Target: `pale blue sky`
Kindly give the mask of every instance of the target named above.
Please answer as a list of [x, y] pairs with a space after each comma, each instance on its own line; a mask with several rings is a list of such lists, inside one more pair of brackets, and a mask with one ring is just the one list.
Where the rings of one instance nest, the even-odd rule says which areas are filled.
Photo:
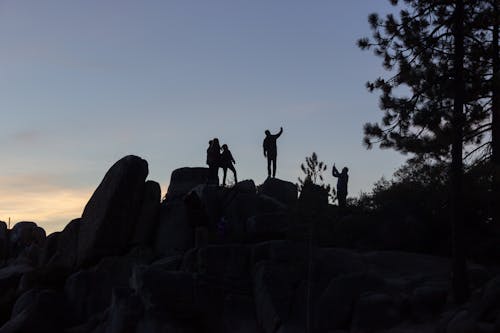
[[[260, 184], [267, 174], [261, 147], [265, 129], [276, 131], [283, 125], [284, 133], [278, 142], [278, 177], [295, 182], [300, 174], [299, 164], [314, 151], [331, 167], [332, 163], [350, 168], [350, 195], [358, 195], [361, 190], [368, 191], [381, 176], [389, 177], [405, 158], [392, 151], [366, 150], [362, 146], [362, 127], [365, 122], [379, 120], [382, 114], [378, 109], [378, 96], [366, 91], [365, 82], [383, 73], [379, 58], [357, 48], [356, 39], [370, 34], [366, 16], [375, 11], [383, 14], [392, 8], [385, 0], [276, 1], [262, 0], [193, 0], [163, 1], [145, 0], [0, 0], [0, 150], [3, 157], [0, 166], [0, 219], [32, 219], [50, 230], [58, 229], [78, 215], [109, 167], [125, 154], [136, 154], [148, 160], [151, 178], [166, 188], [172, 170], [184, 166], [204, 166], [208, 139], [217, 137], [232, 149], [240, 179], [252, 178]], [[328, 169], [327, 181], [336, 184]]]

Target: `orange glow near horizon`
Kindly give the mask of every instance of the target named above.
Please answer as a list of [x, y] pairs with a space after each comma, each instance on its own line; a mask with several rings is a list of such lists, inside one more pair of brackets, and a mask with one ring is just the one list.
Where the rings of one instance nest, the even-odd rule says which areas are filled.
[[[10, 217], [11, 223], [11, 229], [17, 222], [24, 221], [31, 221], [36, 223], [46, 231], [47, 235], [56, 231], [60, 231], [72, 220], [81, 216], [84, 208], [93, 193], [95, 189], [93, 188], [70, 189], [58, 188], [54, 186], [38, 185], [32, 185], [33, 189], [28, 190], [23, 186], [1, 186], [5, 185], [5, 178], [0, 178], [0, 220], [7, 223]], [[162, 197], [169, 185], [162, 186]]]
[[47, 235], [53, 232], [62, 230], [72, 219], [80, 217], [84, 207], [91, 195], [93, 190], [89, 189], [55, 189], [47, 191], [31, 191], [27, 192], [19, 191], [0, 190], [0, 220], [7, 222], [10, 217], [11, 223], [11, 227], [16, 223], [22, 221], [32, 221], [45, 229]]

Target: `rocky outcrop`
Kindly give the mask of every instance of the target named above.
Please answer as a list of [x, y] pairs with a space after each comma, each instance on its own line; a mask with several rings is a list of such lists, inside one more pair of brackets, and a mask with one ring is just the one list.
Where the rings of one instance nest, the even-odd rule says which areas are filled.
[[78, 248], [77, 257], [78, 265], [89, 264], [105, 256], [120, 254], [127, 248], [139, 218], [141, 211], [145, 189], [145, 180], [148, 174], [148, 166], [146, 161], [136, 156], [126, 156], [114, 164], [107, 173], [85, 207], [82, 216], [78, 237]]
[[[330, 283], [319, 299], [318, 306], [319, 310], [317, 320], [319, 330], [324, 331], [335, 329], [340, 329], [348, 327], [353, 319], [353, 306], [364, 293], [371, 292], [381, 292], [388, 288], [384, 280], [376, 275], [363, 273], [341, 275], [332, 279]], [[361, 311], [365, 311], [362, 307]]]
[[68, 278], [64, 287], [65, 294], [73, 309], [72, 309], [78, 322], [83, 322], [87, 319], [105, 310], [109, 307], [112, 296], [112, 292], [114, 288], [121, 288], [129, 286], [129, 280], [132, 275], [133, 268], [138, 265], [150, 263], [152, 259], [152, 255], [148, 253], [132, 253], [126, 256], [116, 257], [108, 257], [100, 261], [98, 265], [90, 269], [78, 271]]
[[0, 269], [0, 290], [3, 290], [0, 294], [0, 325], [2, 324], [10, 318], [12, 308], [18, 296], [17, 292], [20, 281], [23, 275], [33, 270], [33, 267], [27, 264], [13, 264]]
[[67, 305], [62, 293], [52, 290], [32, 290], [23, 295], [16, 303], [12, 315], [12, 319], [0, 328], [0, 333], [14, 333], [27, 332], [36, 333], [59, 332], [71, 322], [70, 314], [67, 310]]
[[[73, 220], [62, 230], [46, 237], [42, 229], [30, 222], [19, 223], [11, 230], [0, 224], [0, 332], [134, 333], [178, 332], [265, 333], [324, 332], [497, 332], [500, 327], [500, 279], [484, 267], [468, 264], [471, 285], [475, 291], [471, 301], [458, 308], [449, 300], [449, 259], [427, 255], [394, 251], [355, 250], [323, 246], [324, 230], [340, 233], [349, 228], [356, 228], [356, 219], [347, 215], [341, 218], [335, 208], [328, 204], [328, 192], [312, 183], [303, 187], [299, 200], [295, 184], [271, 178], [258, 187], [249, 179], [227, 188], [206, 184], [206, 168], [185, 168], [174, 171], [166, 198], [162, 203], [159, 183], [146, 180], [148, 164], [137, 156], [127, 156], [112, 166], [86, 206], [82, 218]], [[414, 221], [406, 221], [402, 228], [409, 228], [408, 235], [412, 233]], [[352, 238], [343, 235], [347, 247]], [[400, 240], [382, 245], [393, 247]]]
[[4, 221], [0, 221], [0, 268], [3, 263], [3, 261], [7, 258], [8, 242], [7, 229], [7, 225]]
[[68, 223], [57, 239], [57, 248], [54, 254], [50, 258], [46, 264], [49, 269], [60, 269], [69, 274], [74, 270], [77, 263], [79, 232], [81, 224], [81, 219], [76, 219]]
[[8, 250], [10, 258], [22, 257], [22, 259], [27, 260], [32, 264], [36, 264], [41, 248], [44, 244], [46, 237], [45, 230], [37, 225], [36, 223], [23, 221], [15, 224], [8, 234]]
[[298, 194], [297, 185], [293, 183], [275, 178], [267, 178], [263, 184], [258, 187], [258, 193], [266, 195], [275, 199], [288, 206], [289, 207], [293, 207], [296, 203], [298, 198]]
[[179, 200], [169, 202], [161, 207], [159, 222], [154, 236], [155, 240], [154, 247], [155, 251], [163, 256], [168, 256], [183, 253], [194, 245], [194, 227], [189, 223], [187, 210], [184, 202]]
[[287, 214], [283, 213], [270, 213], [254, 216], [248, 218], [246, 224], [246, 231], [248, 235], [251, 239], [259, 240], [280, 239], [284, 239], [288, 230], [289, 224], [289, 218]]
[[143, 200], [139, 215], [131, 241], [132, 245], [146, 245], [151, 244], [157, 226], [160, 213], [161, 187], [157, 182], [151, 181], [146, 181], [144, 188]]
[[208, 175], [208, 168], [204, 168], [198, 167], [192, 168], [186, 167], [177, 169], [172, 172], [168, 189], [165, 197], [166, 201], [170, 201], [178, 199], [182, 199], [185, 195], [195, 187], [200, 184], [206, 184]]
[[305, 319], [306, 309], [306, 291], [304, 281], [305, 276], [301, 268], [269, 261], [265, 261], [257, 264], [255, 269], [254, 278], [254, 293], [257, 319], [259, 326], [263, 328], [266, 333], [277, 332], [281, 331], [288, 332], [299, 332], [304, 331], [306, 323]]

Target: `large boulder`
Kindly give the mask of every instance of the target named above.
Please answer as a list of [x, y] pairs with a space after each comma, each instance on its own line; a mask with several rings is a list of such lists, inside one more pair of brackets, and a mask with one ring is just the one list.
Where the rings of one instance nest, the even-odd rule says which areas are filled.
[[222, 215], [223, 217], [218, 224], [218, 232], [226, 242], [244, 242], [247, 238], [247, 230], [246, 221], [255, 213], [256, 201], [257, 196], [254, 194], [238, 194], [234, 200], [226, 208]]
[[22, 254], [26, 256], [31, 260], [37, 258], [33, 258], [33, 252], [39, 252], [34, 249], [42, 247], [44, 243], [46, 238], [46, 234], [44, 229], [36, 225], [36, 223], [24, 221], [16, 223], [9, 233], [9, 255], [14, 258]]
[[239, 193], [243, 193], [254, 194], [258, 191], [253, 180], [249, 179], [238, 182], [230, 189], [233, 191]]
[[49, 287], [55, 289], [59, 289], [64, 285], [66, 278], [74, 272], [76, 266], [77, 252], [78, 232], [80, 224], [80, 219], [75, 219], [68, 224], [62, 232], [54, 232], [48, 236], [44, 246], [41, 251], [37, 269], [34, 271], [24, 275], [22, 279], [19, 287], [21, 291], [35, 288]]
[[82, 217], [78, 240], [78, 264], [81, 265], [94, 262], [105, 256], [120, 254], [127, 248], [141, 211], [145, 185], [145, 180], [148, 174], [148, 165], [146, 161], [136, 156], [129, 155], [123, 158], [117, 162], [111, 167], [85, 207]]
[[7, 323], [0, 328], [0, 333], [16, 333], [25, 332], [36, 333], [61, 332], [63, 329], [71, 320], [63, 294], [52, 290], [32, 291], [24, 297], [20, 297], [14, 308], [13, 316]]
[[20, 279], [21, 279], [22, 275], [28, 272], [33, 271], [33, 267], [27, 264], [13, 264], [0, 269], [0, 290], [17, 289], [18, 284]]
[[139, 296], [147, 309], [152, 310], [162, 310], [177, 314], [180, 316], [193, 316], [197, 313], [195, 300], [196, 292], [196, 282], [194, 274], [183, 272], [166, 270], [157, 265], [145, 266], [135, 266], [130, 282], [131, 286]]
[[53, 267], [60, 268], [68, 273], [72, 272], [75, 267], [77, 263], [77, 255], [79, 236], [79, 232], [81, 224], [81, 219], [75, 219], [68, 223], [65, 227], [58, 238], [58, 244], [56, 253], [52, 256], [47, 264], [49, 267]]
[[301, 268], [286, 264], [279, 264], [269, 261], [262, 261], [257, 264], [255, 268], [254, 279], [254, 294], [256, 314], [258, 324], [266, 333], [283, 332], [303, 332], [305, 327], [306, 299], [306, 292], [304, 283], [305, 273]]
[[4, 221], [0, 221], [0, 267], [2, 263], [5, 260], [7, 256], [8, 242], [7, 229], [7, 225]]
[[258, 197], [255, 192], [235, 192], [227, 203], [223, 207], [223, 212], [222, 214], [227, 222], [225, 226], [224, 231], [226, 238], [232, 241], [245, 241], [247, 233], [246, 226], [246, 222], [257, 210]]
[[384, 293], [369, 293], [361, 295], [354, 307], [353, 317], [351, 327], [351, 332], [356, 333], [375, 332], [380, 331], [394, 327], [402, 320], [402, 312], [401, 307], [395, 299], [389, 295]]
[[292, 207], [296, 204], [298, 196], [298, 192], [297, 185], [293, 183], [274, 178], [267, 178], [263, 184], [258, 187], [258, 193], [261, 194], [267, 195], [275, 199], [288, 206], [288, 207]]
[[276, 239], [284, 239], [288, 230], [289, 224], [289, 218], [287, 214], [281, 213], [267, 213], [269, 214], [264, 214], [250, 217], [246, 222], [246, 226], [247, 236], [249, 240], [254, 241], [260, 241]]
[[61, 232], [54, 232], [47, 236], [45, 243], [42, 249], [41, 249], [39, 258], [38, 263], [39, 266], [45, 266], [49, 261], [56, 253], [58, 249], [58, 245], [59, 239]]
[[139, 296], [135, 295], [132, 289], [128, 288], [115, 288], [113, 291], [111, 305], [109, 309], [109, 315], [106, 333], [118, 333], [135, 332], [137, 324], [143, 315], [143, 305]]
[[242, 245], [211, 245], [199, 249], [197, 253], [196, 262], [196, 272], [204, 275], [211, 280], [216, 282], [224, 288], [232, 290], [237, 290], [242, 293], [251, 293], [252, 287], [250, 264], [251, 250], [249, 247]]
[[500, 332], [500, 324], [500, 276], [497, 276], [484, 285], [481, 291], [472, 297], [471, 302], [465, 306], [456, 310], [449, 318], [444, 318], [442, 322], [446, 328], [445, 332]]
[[10, 265], [1, 269], [0, 270], [0, 291], [1, 289], [0, 298], [0, 325], [1, 325], [10, 318], [11, 310], [17, 297], [17, 291], [20, 279], [24, 274], [29, 272], [33, 270], [33, 267], [25, 264], [21, 264], [19, 265]]
[[198, 197], [199, 205], [203, 211], [203, 221], [191, 221], [191, 224], [195, 226], [203, 226], [213, 230], [217, 227], [223, 214], [223, 210], [231, 201], [234, 192], [221, 187], [209, 185], [198, 185], [183, 199], [190, 211], [192, 206], [187, 204], [192, 203], [193, 197]]
[[330, 330], [341, 329], [347, 329], [351, 323], [353, 311], [353, 306], [362, 294], [368, 292], [381, 292], [386, 290], [386, 282], [381, 278], [375, 275], [360, 273], [353, 273], [340, 276], [332, 279], [328, 287], [320, 297], [317, 306], [318, 308], [316, 320], [316, 324], [318, 331], [326, 332]]
[[98, 265], [90, 269], [78, 271], [69, 277], [66, 281], [64, 288], [66, 296], [71, 304], [77, 320], [81, 322], [106, 309], [111, 304], [113, 288], [117, 288], [128, 287], [133, 268], [137, 265], [148, 264], [152, 259], [150, 254], [146, 253], [141, 253], [118, 257], [108, 257], [101, 260]]
[[189, 191], [195, 187], [200, 184], [206, 184], [208, 175], [208, 168], [198, 167], [185, 167], [177, 169], [172, 172], [170, 181], [168, 189], [165, 198], [168, 202], [169, 201], [177, 199], [182, 199]]
[[185, 202], [178, 200], [173, 201], [161, 206], [159, 222], [155, 234], [154, 248], [157, 253], [163, 256], [168, 256], [181, 254], [185, 251], [193, 246], [194, 242], [194, 229], [191, 225], [188, 218]]
[[160, 212], [161, 189], [159, 183], [152, 181], [147, 181], [145, 184], [142, 206], [132, 239], [132, 245], [149, 245], [151, 244], [155, 229], [157, 225]]

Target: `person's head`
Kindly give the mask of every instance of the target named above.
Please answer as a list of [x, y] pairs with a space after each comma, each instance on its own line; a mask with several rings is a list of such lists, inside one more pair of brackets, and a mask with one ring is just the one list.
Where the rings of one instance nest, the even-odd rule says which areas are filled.
[[219, 146], [219, 142], [218, 138], [214, 138], [212, 141], [213, 144], [217, 146]]
[[266, 130], [265, 132], [266, 136], [270, 136], [270, 134], [271, 134], [269, 130]]
[[342, 173], [345, 174], [349, 173], [348, 172], [348, 168], [346, 167], [345, 167], [342, 169]]
[[222, 147], [222, 148], [224, 151], [228, 149], [228, 148], [227, 144], [223, 144]]

